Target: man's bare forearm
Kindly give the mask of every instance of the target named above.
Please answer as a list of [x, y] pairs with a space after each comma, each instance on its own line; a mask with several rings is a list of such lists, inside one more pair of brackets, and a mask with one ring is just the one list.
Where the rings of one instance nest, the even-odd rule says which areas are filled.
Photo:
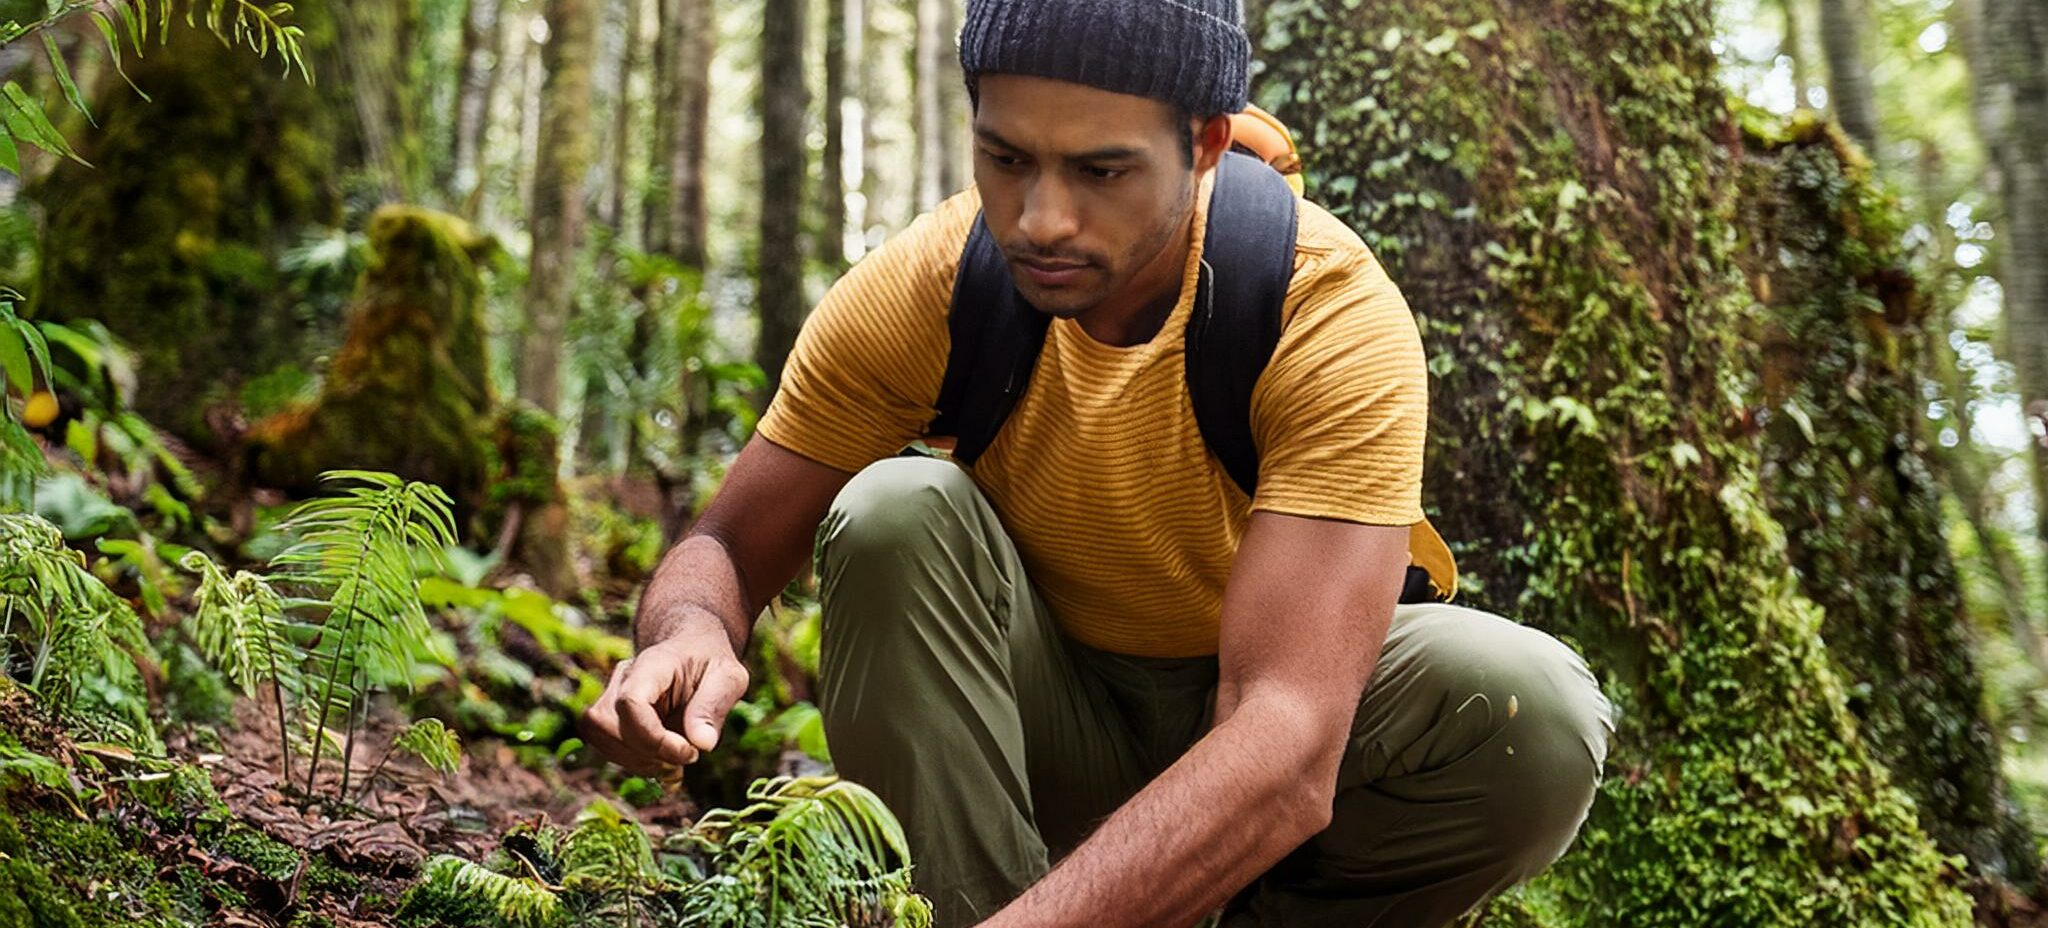
[[1248, 700], [1117, 812], [1052, 871], [981, 928], [1028, 928], [1192, 925], [1327, 824], [1341, 744], [1324, 744], [1320, 728], [1302, 725], [1302, 708], [1280, 700]]
[[715, 629], [725, 632], [735, 654], [743, 653], [751, 631], [753, 613], [744, 603], [742, 579], [727, 547], [711, 533], [691, 533], [665, 556], [639, 603], [634, 626], [636, 649], [643, 650], [681, 635], [708, 634]]

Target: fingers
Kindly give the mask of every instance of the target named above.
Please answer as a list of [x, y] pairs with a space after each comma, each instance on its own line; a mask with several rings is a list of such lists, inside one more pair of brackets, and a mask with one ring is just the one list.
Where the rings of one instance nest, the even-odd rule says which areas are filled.
[[712, 662], [699, 681], [685, 708], [683, 730], [688, 743], [699, 751], [708, 752], [716, 746], [725, 719], [739, 699], [743, 697], [749, 684], [749, 675], [744, 666], [733, 660]]
[[687, 697], [690, 687], [674, 661], [642, 661], [643, 666], [625, 677], [618, 688], [617, 708], [621, 741], [629, 748], [650, 757], [657, 763], [683, 765], [696, 761], [698, 753], [682, 735], [667, 726], [660, 707], [670, 705]]

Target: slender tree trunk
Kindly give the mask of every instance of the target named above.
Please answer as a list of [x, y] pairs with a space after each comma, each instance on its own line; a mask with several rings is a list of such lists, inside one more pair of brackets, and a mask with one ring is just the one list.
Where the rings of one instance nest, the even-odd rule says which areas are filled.
[[503, 46], [498, 43], [501, 0], [469, 0], [463, 19], [460, 70], [455, 98], [455, 116], [447, 176], [439, 180], [454, 202], [464, 202], [479, 182], [479, 157], [496, 75], [506, 63], [502, 55], [494, 55], [493, 48]]
[[1812, 85], [1808, 56], [1804, 41], [1806, 33], [1800, 7], [1801, 0], [1778, 0], [1783, 18], [1783, 38], [1779, 51], [1790, 60], [1792, 82], [1795, 96], [1795, 108], [1805, 109], [1811, 106], [1809, 91]]
[[846, 159], [847, 110], [849, 106], [847, 87], [848, 59], [849, 0], [822, 0], [826, 7], [824, 62], [825, 87], [823, 104], [825, 131], [821, 170], [820, 221], [815, 253], [820, 261], [833, 268], [842, 266], [846, 259], [845, 233], [847, 220]]
[[633, 149], [632, 130], [638, 108], [633, 88], [636, 77], [644, 67], [643, 40], [644, 0], [622, 0], [626, 19], [624, 43], [614, 94], [614, 110], [610, 141], [611, 148], [608, 170], [607, 196], [600, 220], [627, 239], [626, 210], [627, 194], [631, 186], [630, 168]]
[[1820, 11], [1820, 36], [1827, 63], [1830, 108], [1843, 128], [1874, 159], [1879, 146], [1878, 119], [1874, 88], [1867, 67], [1863, 24], [1868, 15], [1863, 0], [1818, 0]]
[[777, 381], [806, 311], [800, 222], [805, 184], [804, 122], [807, 105], [803, 55], [807, 0], [766, 0], [761, 52], [762, 70], [760, 101], [762, 136], [760, 151], [762, 173], [759, 266], [760, 335], [755, 358], [773, 386]]
[[951, 0], [915, 0], [916, 22], [913, 81], [915, 90], [914, 129], [917, 149], [915, 181], [915, 207], [919, 212], [931, 208], [944, 197], [946, 144], [944, 140], [947, 131], [943, 111], [943, 93], [940, 86], [945, 42], [941, 38], [946, 6]]
[[705, 163], [710, 94], [710, 68], [716, 49], [716, 22], [713, 0], [658, 0], [661, 17], [655, 56], [658, 108], [652, 157], [654, 190], [644, 221], [647, 247], [690, 267], [702, 269], [706, 260], [708, 214], [705, 197]]
[[545, 63], [544, 44], [533, 40], [536, 21], [544, 31], [547, 19], [542, 11], [535, 11], [525, 19], [526, 35], [521, 40], [523, 44], [519, 117], [519, 141], [515, 150], [512, 168], [517, 202], [529, 206], [533, 201], [535, 174], [543, 120], [543, 91], [548, 74]]
[[[1912, 805], [1860, 733], [1813, 601], [1804, 595], [1762, 480], [1763, 453], [1744, 404], [1758, 363], [1747, 334], [1755, 298], [1743, 285], [1743, 142], [1716, 72], [1710, 2], [1525, 4], [1453, 0], [1439, 4], [1328, 4], [1251, 34], [1263, 40], [1261, 92], [1289, 125], [1311, 128], [1309, 195], [1353, 226], [1403, 289], [1434, 362], [1426, 499], [1445, 534], [1470, 544], [1460, 570], [1480, 583], [1460, 598], [1557, 633], [1581, 648], [1619, 710], [1604, 785], [1574, 849], [1525, 892], [1493, 906], [1500, 925], [1851, 926], [1968, 924], [1970, 907]], [[1418, 153], [1390, 166], [1388, 151]]]
[[867, 81], [871, 66], [866, 62], [867, 0], [839, 0], [845, 9], [843, 62], [855, 86], [844, 94], [839, 108], [843, 121], [838, 136], [843, 150], [841, 160], [843, 167], [840, 187], [845, 208], [841, 250], [847, 260], [857, 260], [865, 253], [864, 232], [867, 222], [869, 201], [867, 172], [869, 122]]
[[[467, 195], [462, 212], [465, 216], [474, 215], [481, 226], [501, 233], [504, 223], [499, 214], [501, 197], [488, 196], [492, 177], [510, 177], [516, 188], [522, 175], [526, 133], [526, 67], [531, 44], [527, 31], [531, 16], [526, 0], [499, 0], [495, 60], [488, 79], [485, 110], [480, 132], [481, 140], [476, 159], [477, 180]], [[523, 213], [525, 199], [517, 200]]]
[[958, 39], [962, 9], [962, 0], [940, 0], [935, 77], [938, 92], [939, 160], [939, 198], [948, 197], [966, 187], [968, 174], [968, 101], [959, 64]]
[[[2004, 125], [1992, 149], [1999, 165], [2000, 192], [2005, 216], [1998, 269], [2003, 292], [2006, 330], [2018, 373], [2025, 410], [2032, 421], [2048, 427], [2048, 3], [2043, 0], [1983, 0], [1992, 66], [1999, 71], [2001, 88], [1994, 106], [2005, 111]], [[2033, 447], [2039, 537], [2048, 542], [2048, 445], [2038, 438]]]
[[424, 186], [416, 109], [417, 94], [411, 83], [406, 55], [414, 47], [419, 29], [419, 10], [411, 0], [355, 0], [331, 4], [349, 73], [351, 96], [357, 107], [366, 157], [387, 200], [409, 201], [415, 199]]
[[532, 246], [526, 296], [528, 325], [524, 335], [517, 381], [519, 396], [550, 414], [559, 414], [563, 341], [574, 301], [576, 263], [584, 228], [584, 179], [592, 163], [591, 114], [594, 57], [598, 7], [594, 0], [548, 0], [546, 7], [550, 33], [542, 54], [548, 77], [542, 96], [540, 137], [535, 156], [535, 176], [530, 219]]

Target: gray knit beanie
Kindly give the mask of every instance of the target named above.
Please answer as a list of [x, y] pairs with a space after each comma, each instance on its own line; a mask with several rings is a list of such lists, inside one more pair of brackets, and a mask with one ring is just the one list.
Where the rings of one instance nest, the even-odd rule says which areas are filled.
[[1059, 79], [1105, 90], [1163, 100], [1198, 115], [1239, 112], [1246, 107], [1250, 49], [1239, 0], [969, 0], [959, 41], [961, 61], [971, 90], [979, 73], [1014, 73]]

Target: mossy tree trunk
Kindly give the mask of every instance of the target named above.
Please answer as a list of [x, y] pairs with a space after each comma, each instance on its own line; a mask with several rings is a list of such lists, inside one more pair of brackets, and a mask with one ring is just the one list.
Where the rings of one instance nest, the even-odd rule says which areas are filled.
[[847, 78], [849, 67], [848, 54], [848, 0], [823, 0], [825, 8], [823, 120], [825, 135], [821, 158], [819, 209], [820, 219], [814, 251], [820, 261], [835, 269], [845, 265], [845, 233], [847, 218], [846, 180], [845, 175]]
[[1863, 0], [1819, 0], [1820, 39], [1827, 66], [1829, 109], [1849, 135], [1874, 158], [1879, 144], [1878, 121], [1874, 85], [1867, 67], [1865, 24], [1869, 17], [1869, 11]]
[[705, 263], [708, 216], [705, 197], [705, 178], [710, 91], [710, 68], [716, 48], [716, 22], [712, 0], [656, 0], [659, 23], [653, 54], [657, 101], [652, 152], [653, 194], [645, 215], [645, 240], [650, 251], [669, 256], [685, 266], [701, 270]]
[[[494, 50], [501, 47], [499, 17], [504, 0], [469, 0], [463, 16], [460, 64], [455, 95], [455, 120], [450, 139], [451, 151], [443, 161], [448, 167], [448, 175], [439, 180], [454, 202], [464, 202], [480, 185], [482, 146], [490, 115], [489, 107], [499, 74], [508, 63]], [[465, 215], [474, 218], [473, 211], [465, 209]]]
[[1939, 485], [1933, 475], [1918, 363], [1926, 341], [1948, 331], [1930, 296], [1913, 277], [1901, 241], [1907, 217], [1876, 185], [1868, 162], [1830, 125], [1806, 117], [1781, 128], [1758, 117], [1746, 141], [1741, 260], [1766, 313], [1761, 332], [1766, 483], [1772, 512], [1786, 529], [1789, 553], [1801, 576], [1801, 589], [1827, 612], [1822, 632], [1849, 687], [1849, 704], [1873, 750], [1917, 803], [1922, 824], [1944, 852], [1965, 855], [1987, 882], [2009, 882], [2024, 893], [2034, 891], [2041, 860], [2000, 776], [2001, 752], [1984, 710], [1985, 697], [1956, 568], [1949, 553]]
[[1471, 601], [1557, 633], [1583, 648], [1617, 706], [1620, 724], [1601, 795], [1575, 849], [1539, 881], [1493, 907], [1497, 922], [1550, 925], [1959, 925], [1970, 917], [1960, 883], [1861, 734], [1821, 633], [1822, 611], [1802, 592], [1758, 478], [1764, 462], [1753, 419], [1755, 353], [1743, 330], [1753, 311], [1739, 262], [1741, 138], [1715, 75], [1710, 8], [1704, 0], [1617, 0], [1571, 4], [1439, 0], [1347, 6], [1274, 0], [1253, 25], [1267, 67], [1256, 97], [1302, 133], [1315, 197], [1357, 228], [1402, 286], [1424, 327], [1434, 378], [1427, 501], [1460, 550]]
[[426, 191], [425, 159], [420, 140], [419, 93], [412, 80], [408, 58], [414, 53], [421, 29], [420, 10], [416, 0], [336, 0], [330, 4], [339, 29], [341, 55], [336, 58], [346, 66], [368, 165], [386, 201], [411, 202]]
[[138, 352], [140, 381], [149, 385], [133, 402], [151, 421], [189, 440], [216, 447], [227, 441], [207, 427], [206, 407], [234, 403], [242, 383], [282, 367], [303, 365], [338, 336], [341, 299], [320, 299], [280, 270], [279, 257], [308, 233], [341, 224], [340, 176], [356, 159], [347, 81], [335, 73], [335, 26], [324, 2], [300, 3], [291, 18], [307, 30], [303, 47], [320, 80], [312, 87], [297, 76], [280, 80], [277, 65], [238, 45], [230, 48], [202, 29], [173, 26], [166, 46], [126, 61], [127, 73], [153, 100], [144, 100], [121, 79], [105, 73], [90, 105], [101, 125], [73, 137], [92, 169], [62, 161], [27, 193], [45, 209], [40, 271], [29, 309], [43, 318], [99, 321]]

